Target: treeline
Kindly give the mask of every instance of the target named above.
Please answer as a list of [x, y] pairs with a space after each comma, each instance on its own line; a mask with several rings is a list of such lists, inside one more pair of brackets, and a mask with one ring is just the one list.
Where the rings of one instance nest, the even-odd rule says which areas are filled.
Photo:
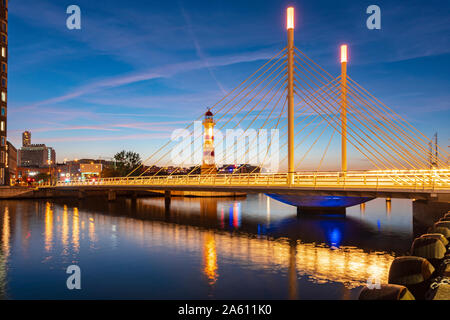
[[141, 168], [142, 161], [139, 154], [135, 152], [122, 150], [124, 151], [119, 152], [114, 155], [114, 164], [110, 166], [105, 167], [102, 171], [102, 177], [124, 177], [131, 173], [134, 169], [136, 171], [131, 174], [131, 176], [139, 176], [142, 172], [142, 166]]

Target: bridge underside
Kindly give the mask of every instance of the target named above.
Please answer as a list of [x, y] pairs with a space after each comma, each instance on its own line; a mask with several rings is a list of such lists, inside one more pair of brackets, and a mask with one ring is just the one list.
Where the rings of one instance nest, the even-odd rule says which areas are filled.
[[299, 214], [306, 213], [313, 213], [315, 214], [320, 213], [345, 214], [345, 208], [361, 204], [374, 199], [370, 197], [350, 197], [346, 196], [302, 195], [300, 195], [266, 194], [270, 197], [283, 203], [297, 207]]
[[376, 190], [364, 189], [348, 189], [318, 188], [275, 186], [244, 186], [213, 186], [209, 185], [189, 186], [165, 185], [150, 186], [148, 185], [108, 185], [86, 185], [84, 186], [60, 186], [52, 188], [46, 188], [46, 190], [55, 192], [76, 191], [88, 192], [93, 191], [145, 191], [149, 192], [156, 191], [188, 191], [219, 192], [246, 193], [266, 193], [282, 195], [323, 196], [334, 196], [364, 198], [395, 198], [406, 199], [427, 200], [445, 202], [450, 201], [450, 194], [444, 192], [434, 191], [436, 192], [426, 191], [410, 190], [406, 189], [398, 190], [380, 189]]

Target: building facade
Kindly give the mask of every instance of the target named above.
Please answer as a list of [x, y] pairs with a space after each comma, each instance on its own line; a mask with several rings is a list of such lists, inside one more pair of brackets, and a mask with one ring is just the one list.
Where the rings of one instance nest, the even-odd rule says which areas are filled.
[[40, 168], [55, 165], [56, 161], [56, 154], [54, 148], [48, 147], [44, 144], [32, 144], [25, 147], [20, 148], [19, 152], [20, 166], [23, 167], [38, 167]]
[[7, 142], [7, 166], [6, 179], [5, 184], [8, 183], [11, 185], [15, 184], [17, 179], [17, 161], [18, 153], [16, 148], [8, 141]]
[[8, 160], [7, 143], [7, 98], [8, 52], [8, 0], [1, 0], [0, 3], [0, 61], [1, 64], [0, 69], [1, 84], [0, 82], [0, 153], [0, 185], [9, 185], [9, 182], [7, 178], [7, 171], [8, 169], [7, 164]]
[[31, 133], [30, 131], [26, 131], [22, 133], [22, 146], [25, 147], [30, 146], [31, 144]]
[[17, 179], [23, 182], [37, 182], [36, 179], [39, 175], [46, 175], [49, 179], [54, 172], [54, 168], [47, 168], [25, 167], [18, 167], [17, 170]]
[[22, 135], [22, 148], [19, 149], [18, 156], [18, 166], [23, 167], [36, 167], [38, 168], [56, 166], [56, 153], [54, 149], [43, 144], [31, 144], [31, 132], [25, 131]]

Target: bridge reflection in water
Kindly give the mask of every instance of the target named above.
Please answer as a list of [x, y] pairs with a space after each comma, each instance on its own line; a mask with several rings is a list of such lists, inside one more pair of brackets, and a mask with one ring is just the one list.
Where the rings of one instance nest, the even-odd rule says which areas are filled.
[[[254, 205], [247, 214], [242, 206], [248, 202], [231, 199], [173, 199], [170, 213], [165, 210], [163, 198], [134, 200], [121, 200], [107, 204], [101, 201], [82, 201], [40, 202], [36, 204], [43, 213], [42, 247], [45, 254], [43, 262], [58, 256], [63, 263], [77, 264], [82, 251], [108, 246], [114, 249], [123, 238], [139, 246], [151, 249], [170, 245], [175, 252], [203, 254], [201, 271], [212, 293], [220, 280], [227, 281], [226, 266], [231, 262], [246, 270], [283, 274], [288, 284], [290, 298], [304, 297], [299, 280], [303, 278], [314, 284], [339, 283], [348, 289], [365, 285], [368, 279], [376, 278], [385, 283], [394, 254], [372, 248], [366, 248], [363, 240], [360, 247], [347, 244], [355, 229], [359, 230], [356, 236], [370, 236], [372, 231], [363, 223], [349, 219], [327, 219], [299, 220], [286, 213], [279, 220], [274, 220], [276, 216], [280, 216], [278, 207], [264, 198], [257, 204], [266, 209], [257, 215], [250, 213], [260, 209]], [[32, 215], [15, 213], [37, 203], [33, 201], [11, 202], [16, 209], [13, 215], [7, 206], [2, 208], [3, 213], [0, 219], [2, 235], [0, 262], [0, 290], [4, 293], [8, 271], [7, 267], [11, 244], [14, 240], [11, 230], [20, 231], [21, 241], [28, 241], [30, 231], [26, 229], [37, 217]]]

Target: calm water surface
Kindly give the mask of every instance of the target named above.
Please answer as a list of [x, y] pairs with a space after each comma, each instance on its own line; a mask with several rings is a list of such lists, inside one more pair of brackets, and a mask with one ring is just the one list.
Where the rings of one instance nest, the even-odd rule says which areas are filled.
[[[346, 218], [331, 217], [297, 217], [295, 209], [259, 194], [238, 199], [216, 199], [172, 198], [170, 211], [165, 210], [163, 198], [121, 199], [109, 204], [105, 199], [38, 201], [0, 201], [0, 298], [11, 299], [355, 299], [369, 278], [375, 277], [386, 283], [390, 264], [396, 255], [406, 254], [413, 240], [412, 206], [409, 200], [394, 200], [388, 205], [384, 199], [377, 199], [366, 204], [365, 208], [355, 207], [348, 209]], [[66, 268], [73, 263], [81, 267], [81, 290], [68, 290], [66, 286]]]

